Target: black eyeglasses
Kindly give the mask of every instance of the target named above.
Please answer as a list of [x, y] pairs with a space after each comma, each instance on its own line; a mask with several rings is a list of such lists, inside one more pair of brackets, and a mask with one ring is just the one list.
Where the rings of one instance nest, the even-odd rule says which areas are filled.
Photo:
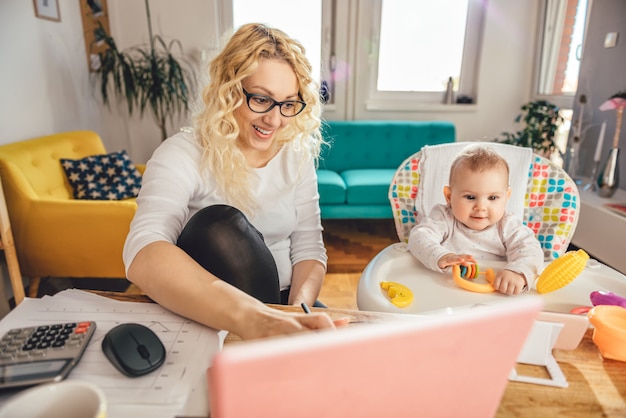
[[301, 113], [307, 104], [301, 101], [293, 100], [278, 102], [268, 96], [259, 94], [252, 94], [243, 89], [249, 109], [253, 112], [258, 113], [266, 113], [273, 109], [277, 105], [279, 108], [280, 114], [285, 117], [293, 117]]

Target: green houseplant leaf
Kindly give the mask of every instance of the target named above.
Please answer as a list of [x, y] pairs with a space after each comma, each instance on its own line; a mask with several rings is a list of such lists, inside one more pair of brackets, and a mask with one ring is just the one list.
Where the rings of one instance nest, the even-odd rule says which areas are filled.
[[523, 129], [515, 132], [502, 132], [502, 138], [496, 138], [497, 142], [532, 148], [534, 152], [544, 155], [549, 155], [555, 152], [560, 152], [555, 141], [555, 137], [558, 129], [563, 120], [558, 106], [544, 100], [537, 100], [525, 104], [521, 106], [521, 113], [516, 117], [515, 122], [520, 123], [524, 123]]
[[96, 39], [105, 43], [107, 48], [99, 54], [100, 66], [95, 69], [95, 77], [104, 104], [109, 108], [112, 96], [117, 100], [126, 102], [129, 115], [133, 114], [137, 108], [142, 116], [148, 108], [161, 131], [162, 141], [167, 138], [167, 121], [173, 121], [175, 116], [181, 115], [189, 110], [190, 95], [196, 82], [190, 65], [182, 57], [183, 47], [177, 39], [168, 44], [160, 35], [153, 36], [150, 17], [149, 0], [145, 0], [150, 40], [149, 46], [136, 46], [120, 51], [114, 40], [101, 25], [96, 30]]

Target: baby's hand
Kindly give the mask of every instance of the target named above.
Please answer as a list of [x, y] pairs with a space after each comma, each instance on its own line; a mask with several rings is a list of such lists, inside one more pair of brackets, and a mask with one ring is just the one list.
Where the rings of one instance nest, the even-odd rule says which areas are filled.
[[523, 292], [527, 284], [525, 279], [523, 275], [509, 270], [503, 269], [498, 272], [494, 281], [493, 286], [498, 292], [509, 295], [515, 295], [519, 294]]
[[450, 266], [457, 265], [461, 265], [476, 264], [476, 261], [473, 256], [466, 254], [456, 254], [450, 253], [441, 257], [438, 261], [438, 265], [440, 269], [444, 269]]

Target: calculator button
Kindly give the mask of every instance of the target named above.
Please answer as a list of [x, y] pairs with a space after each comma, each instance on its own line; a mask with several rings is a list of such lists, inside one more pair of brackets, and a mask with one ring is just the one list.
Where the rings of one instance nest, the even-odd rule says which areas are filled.
[[74, 348], [80, 347], [81, 343], [81, 341], [79, 340], [70, 340], [65, 344], [69, 347]]
[[86, 324], [82, 323], [78, 325], [78, 327], [74, 330], [75, 334], [83, 334], [87, 332], [89, 328], [89, 324], [87, 322]]

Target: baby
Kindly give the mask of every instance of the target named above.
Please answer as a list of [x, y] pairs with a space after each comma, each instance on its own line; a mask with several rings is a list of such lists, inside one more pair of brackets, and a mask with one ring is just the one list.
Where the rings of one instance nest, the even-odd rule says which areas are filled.
[[511, 193], [509, 185], [509, 168], [505, 159], [487, 145], [479, 144], [465, 149], [453, 162], [450, 171], [449, 184], [443, 188], [447, 205], [435, 205], [430, 214], [411, 230], [408, 245], [410, 253], [429, 268], [441, 272], [453, 265], [465, 265], [477, 263], [476, 259], [507, 261], [505, 267], [498, 272], [493, 285], [496, 290], [504, 294], [519, 294], [532, 284], [543, 268], [544, 256], [542, 249], [532, 230], [523, 224], [522, 220], [506, 211], [506, 206]]

